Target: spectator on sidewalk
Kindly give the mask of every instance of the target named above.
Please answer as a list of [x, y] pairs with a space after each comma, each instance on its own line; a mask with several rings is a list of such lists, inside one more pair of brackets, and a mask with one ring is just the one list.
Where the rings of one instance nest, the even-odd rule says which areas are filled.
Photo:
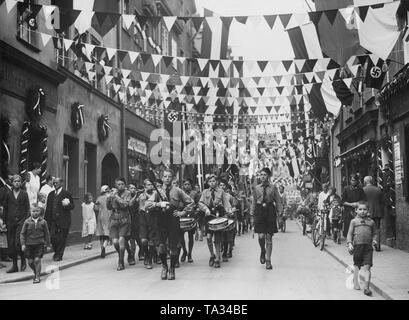
[[49, 226], [50, 226], [51, 242], [54, 252], [53, 261], [61, 261], [63, 257], [69, 230], [71, 225], [71, 212], [74, 208], [74, 202], [71, 195], [67, 190], [63, 189], [63, 178], [56, 178], [54, 181], [54, 186], [55, 190], [50, 193], [47, 200], [47, 206], [45, 214], [45, 218]]
[[366, 176], [364, 179], [364, 187], [363, 189], [367, 198], [369, 215], [375, 223], [375, 232], [377, 245], [376, 247], [376, 251], [381, 251], [380, 246], [380, 230], [381, 220], [383, 219], [386, 209], [384, 195], [381, 189], [373, 184], [373, 178], [370, 176]]
[[93, 197], [91, 193], [86, 193], [84, 196], [84, 201], [82, 204], [82, 220], [83, 218], [82, 227], [82, 236], [85, 240], [84, 249], [88, 250], [92, 249], [92, 238], [95, 233], [96, 225], [96, 219], [94, 210], [94, 206]]
[[[318, 202], [317, 207], [320, 212], [326, 210], [325, 201], [328, 197], [330, 194], [329, 187], [329, 183], [324, 183], [323, 186], [323, 190], [319, 193], [318, 198]], [[326, 231], [328, 236], [332, 235], [331, 234], [331, 230], [329, 217], [327, 215], [327, 229]]]
[[33, 164], [33, 168], [32, 171], [29, 171], [26, 178], [25, 187], [26, 192], [28, 193], [30, 205], [34, 203], [37, 203], [38, 199], [38, 194], [40, 190], [41, 183], [40, 179], [41, 169], [41, 164], [36, 162]]
[[18, 272], [17, 260], [19, 254], [21, 258], [21, 271], [26, 270], [26, 261], [24, 253], [21, 249], [20, 236], [21, 229], [25, 220], [30, 216], [30, 207], [28, 193], [21, 189], [22, 179], [19, 175], [15, 175], [12, 179], [13, 187], [12, 191], [8, 192], [4, 201], [3, 214], [7, 229], [7, 241], [8, 243], [9, 255], [12, 259], [13, 263], [11, 268], [6, 273], [11, 273]]
[[[3, 221], [3, 208], [4, 207], [0, 206], [0, 250], [5, 249], [7, 249], [8, 246], [7, 241], [7, 229], [5, 224]], [[7, 267], [5, 265], [0, 262], [0, 269]]]
[[[9, 174], [7, 180], [1, 179], [0, 178], [0, 182], [2, 185], [0, 188], [0, 207], [4, 207], [4, 201], [8, 192], [12, 190], [12, 182], [13, 175]], [[7, 246], [4, 248], [5, 247], [1, 248], [0, 246], [0, 261], [9, 262], [13, 261], [8, 257], [8, 251]], [[4, 226], [4, 228], [6, 228], [5, 224], [6, 222], [4, 218], [0, 216], [3, 220]], [[7, 242], [7, 232], [5, 232], [6, 238], [5, 242], [6, 240]]]
[[350, 175], [350, 185], [345, 187], [342, 193], [342, 200], [344, 207], [344, 215], [343, 219], [344, 223], [343, 228], [343, 237], [346, 238], [350, 222], [355, 216], [355, 210], [357, 207], [359, 201], [365, 201], [366, 197], [365, 193], [362, 188], [358, 186], [359, 181], [359, 177], [355, 174]]
[[42, 217], [43, 213], [42, 214], [43, 209], [36, 204], [31, 204], [31, 217], [27, 218], [24, 223], [21, 231], [20, 238], [22, 249], [25, 253], [30, 267], [34, 273], [34, 278], [33, 283], [40, 283], [41, 267], [41, 260], [43, 256], [45, 247], [47, 251], [51, 250], [50, 245], [50, 235], [47, 223]]
[[44, 213], [46, 209], [46, 207], [47, 199], [50, 192], [54, 191], [54, 185], [53, 187], [54, 177], [50, 175], [49, 174], [46, 178], [46, 184], [43, 185], [45, 186], [42, 186], [39, 192], [39, 202], [40, 200], [40, 195], [42, 201], [41, 201], [44, 205]]
[[375, 233], [375, 223], [368, 215], [368, 203], [361, 201], [356, 205], [356, 217], [351, 221], [348, 232], [347, 239], [348, 251], [353, 254], [354, 272], [354, 289], [359, 290], [361, 289], [359, 283], [359, 272], [362, 267], [361, 273], [364, 279], [364, 294], [368, 296], [373, 295], [369, 288], [371, 275], [371, 271], [370, 270], [373, 264], [373, 250], [372, 245], [376, 246]]
[[328, 197], [331, 194], [329, 188], [329, 183], [325, 183], [324, 185], [323, 183], [323, 190], [319, 193], [318, 198], [318, 210], [322, 211], [323, 209], [324, 211], [324, 202]]
[[109, 186], [103, 185], [100, 191], [100, 195], [97, 199], [95, 203], [94, 210], [96, 214], [97, 221], [96, 230], [96, 234], [99, 238], [101, 246], [101, 258], [105, 258], [106, 248], [108, 244], [109, 238], [109, 219], [111, 212], [107, 207], [107, 201], [108, 195], [110, 191]]

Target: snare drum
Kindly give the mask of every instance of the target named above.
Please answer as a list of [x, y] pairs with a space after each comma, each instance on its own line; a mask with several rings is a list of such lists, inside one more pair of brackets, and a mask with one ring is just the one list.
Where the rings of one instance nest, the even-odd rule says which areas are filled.
[[228, 224], [227, 226], [223, 231], [227, 232], [230, 231], [234, 230], [235, 226], [235, 221], [231, 219], [228, 220]]
[[221, 218], [216, 218], [209, 221], [208, 223], [208, 227], [210, 231], [215, 232], [222, 231], [228, 226], [229, 222], [230, 221], [226, 218], [220, 217]]
[[192, 218], [180, 218], [180, 229], [183, 231], [189, 231], [195, 228], [196, 226], [196, 219]]

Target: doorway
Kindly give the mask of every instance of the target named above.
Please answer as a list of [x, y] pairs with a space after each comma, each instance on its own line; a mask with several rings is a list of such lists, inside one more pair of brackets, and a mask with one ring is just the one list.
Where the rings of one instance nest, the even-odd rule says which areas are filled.
[[101, 178], [101, 185], [107, 185], [111, 188], [114, 187], [114, 183], [116, 178], [119, 177], [119, 165], [118, 161], [115, 156], [111, 153], [109, 153], [103, 158], [102, 162], [101, 171], [102, 169]]

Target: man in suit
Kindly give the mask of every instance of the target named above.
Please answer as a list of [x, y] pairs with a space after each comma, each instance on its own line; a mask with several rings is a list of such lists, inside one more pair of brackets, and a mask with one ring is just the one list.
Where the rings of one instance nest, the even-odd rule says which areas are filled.
[[53, 261], [61, 261], [63, 256], [71, 223], [71, 212], [74, 208], [74, 203], [71, 195], [67, 190], [63, 189], [63, 178], [56, 178], [54, 181], [54, 186], [55, 190], [50, 193], [47, 199], [45, 218], [49, 226], [50, 226], [51, 242], [54, 252]]
[[17, 259], [19, 254], [21, 258], [21, 271], [26, 270], [26, 260], [20, 244], [20, 233], [24, 222], [30, 215], [30, 205], [27, 192], [21, 189], [22, 179], [19, 175], [14, 175], [12, 179], [12, 191], [8, 191], [5, 197], [3, 204], [4, 205], [3, 212], [4, 220], [7, 227], [7, 236], [9, 255], [12, 259], [13, 263], [11, 268], [6, 273], [11, 273], [18, 272]]
[[[4, 207], [4, 204], [5, 198], [8, 192], [12, 191], [12, 182], [13, 175], [9, 174], [6, 181], [4, 178], [3, 180], [0, 176], [0, 207]], [[10, 262], [12, 261], [8, 256], [8, 249], [6, 248], [0, 248], [0, 261]], [[4, 220], [4, 223], [6, 223], [4, 217], [0, 215], [0, 218]]]
[[374, 185], [373, 184], [373, 178], [370, 176], [366, 176], [364, 179], [364, 187], [363, 189], [365, 193], [367, 199], [369, 212], [370, 216], [375, 222], [376, 247], [376, 251], [380, 251], [380, 228], [381, 220], [384, 216], [386, 208], [385, 203], [384, 195], [381, 189]]

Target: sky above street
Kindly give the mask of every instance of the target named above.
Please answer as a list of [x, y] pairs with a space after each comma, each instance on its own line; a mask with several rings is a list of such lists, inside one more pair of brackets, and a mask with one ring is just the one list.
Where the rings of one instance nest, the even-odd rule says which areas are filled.
[[[294, 55], [287, 33], [285, 32], [281, 23], [276, 23], [275, 27], [271, 30], [263, 18], [257, 23], [247, 23], [246, 25], [241, 24], [234, 20], [231, 25], [229, 37], [229, 44], [232, 48], [234, 58], [242, 55], [245, 59], [252, 60], [275, 60], [292, 59]], [[196, 0], [197, 11], [203, 16], [203, 8], [206, 8], [222, 16], [229, 16], [244, 15], [248, 16], [255, 15], [261, 15], [285, 13], [293, 13], [306, 12], [311, 11], [304, 0], [223, 0]], [[311, 0], [307, 0], [312, 10], [316, 9]], [[253, 22], [258, 20], [253, 18]]]

